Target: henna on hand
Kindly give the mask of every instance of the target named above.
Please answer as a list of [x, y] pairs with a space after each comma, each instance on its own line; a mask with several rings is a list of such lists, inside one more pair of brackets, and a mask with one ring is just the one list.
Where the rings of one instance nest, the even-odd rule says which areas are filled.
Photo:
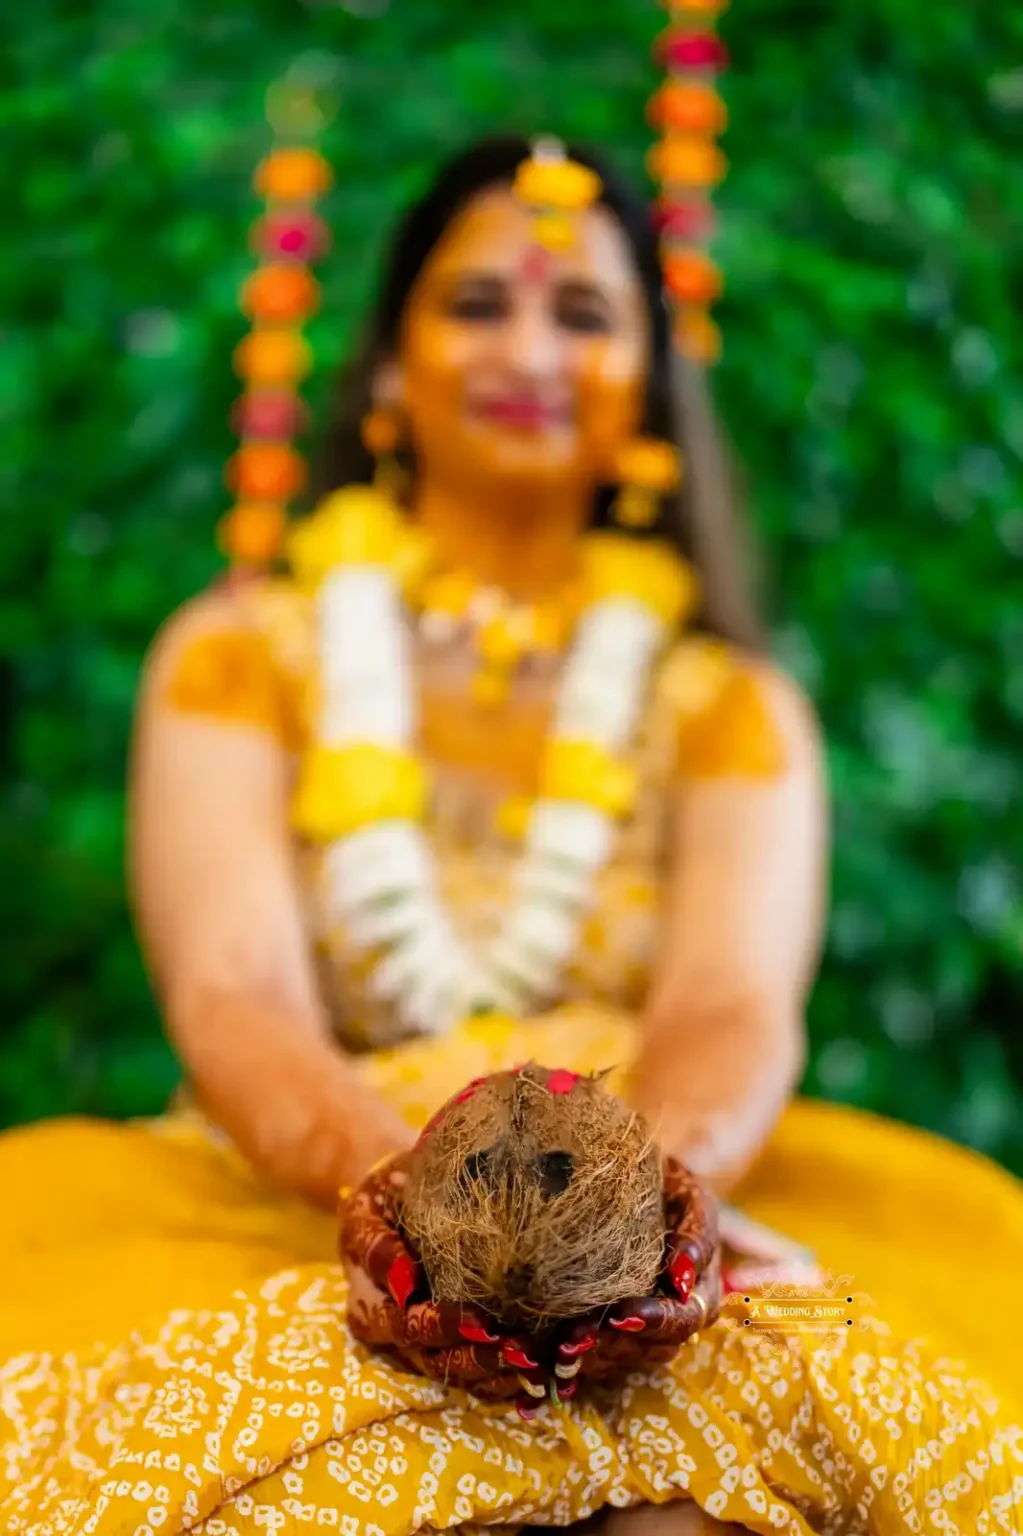
[[406, 1175], [399, 1156], [375, 1168], [342, 1207], [340, 1251], [349, 1280], [348, 1325], [354, 1337], [371, 1348], [389, 1352], [402, 1364], [434, 1380], [469, 1389], [481, 1396], [502, 1400], [522, 1393], [524, 1378], [536, 1385], [543, 1377], [520, 1340], [504, 1338], [493, 1322], [471, 1307], [412, 1298], [426, 1287], [421, 1267], [400, 1232], [400, 1198]]
[[719, 1240], [716, 1201], [704, 1182], [673, 1158], [667, 1156], [664, 1161], [664, 1185], [666, 1217], [668, 1226], [668, 1259], [679, 1253], [686, 1253], [692, 1258], [697, 1276], [707, 1268], [718, 1250]]
[[631, 1299], [526, 1340], [502, 1336], [497, 1324], [469, 1307], [414, 1298], [426, 1290], [426, 1278], [400, 1231], [400, 1198], [406, 1175], [400, 1155], [376, 1167], [344, 1206], [340, 1249], [350, 1281], [349, 1326], [354, 1336], [370, 1347], [387, 1351], [401, 1364], [431, 1379], [495, 1400], [516, 1399], [522, 1417], [534, 1417], [541, 1396], [572, 1397], [580, 1381], [602, 1382], [670, 1360], [680, 1345], [717, 1317], [722, 1297], [715, 1200], [698, 1177], [671, 1158], [665, 1158], [664, 1181], [666, 1222], [665, 1265], [653, 1294]]
[[[406, 1286], [417, 1288], [423, 1283], [419, 1267], [400, 1236], [398, 1218], [401, 1191], [406, 1179], [401, 1157], [394, 1157], [377, 1166], [341, 1207], [340, 1253], [343, 1260], [363, 1270], [380, 1291], [389, 1292], [403, 1305], [413, 1291]], [[396, 1279], [401, 1285], [391, 1289]]]
[[606, 1380], [670, 1360], [684, 1342], [716, 1318], [720, 1310], [721, 1288], [716, 1209], [713, 1197], [699, 1179], [671, 1158], [665, 1158], [666, 1263], [653, 1294], [622, 1301], [605, 1312], [580, 1319], [562, 1334], [557, 1350], [556, 1378], [563, 1392], [565, 1382]]

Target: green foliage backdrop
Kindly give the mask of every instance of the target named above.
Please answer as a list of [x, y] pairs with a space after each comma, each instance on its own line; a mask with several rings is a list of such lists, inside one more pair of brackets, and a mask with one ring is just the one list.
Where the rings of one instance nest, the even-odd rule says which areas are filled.
[[[1023, 497], [1023, 329], [1018, 310], [1023, 203], [1017, 153], [1023, 96], [1023, 9], [1016, 2], [920, 6], [915, 0], [736, 0], [724, 28], [734, 56], [721, 256], [728, 275], [727, 355], [715, 381], [722, 413], [743, 462], [773, 571], [778, 652], [817, 700], [829, 738], [837, 845], [829, 952], [814, 1000], [808, 1089], [930, 1125], [1023, 1168], [1023, 900], [1018, 857], [1023, 846]], [[316, 341], [316, 401], [352, 334], [389, 223], [446, 150], [497, 127], [544, 128], [597, 141], [642, 175], [645, 100], [654, 78], [645, 50], [664, 19], [653, 0], [359, 0], [360, 7], [269, 0], [36, 0], [0, 18], [0, 152], [8, 158], [0, 287], [5, 315], [0, 355], [0, 806], [0, 1119], [9, 1122], [67, 1110], [122, 1114], [158, 1108], [175, 1079], [131, 936], [122, 883], [122, 777], [140, 657], [161, 617], [213, 574], [212, 527], [222, 508], [239, 282], [248, 266], [249, 173], [266, 145], [263, 91], [297, 57], [332, 61], [341, 107], [328, 140], [339, 183], [330, 208], [336, 239]]]

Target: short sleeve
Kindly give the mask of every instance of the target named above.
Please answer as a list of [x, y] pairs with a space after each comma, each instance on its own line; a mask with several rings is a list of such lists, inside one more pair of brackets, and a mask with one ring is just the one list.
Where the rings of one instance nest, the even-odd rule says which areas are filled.
[[171, 708], [185, 714], [203, 716], [230, 724], [247, 726], [264, 731], [291, 749], [295, 744], [296, 730], [295, 710], [289, 695], [288, 680], [275, 663], [267, 637], [254, 630], [227, 627], [194, 634], [183, 646], [168, 677], [165, 700]]
[[674, 712], [677, 776], [685, 781], [732, 777], [770, 780], [780, 776], [788, 765], [785, 745], [760, 671], [752, 660], [726, 643], [710, 638], [698, 637], [681, 643], [668, 659], [662, 680], [663, 706]]

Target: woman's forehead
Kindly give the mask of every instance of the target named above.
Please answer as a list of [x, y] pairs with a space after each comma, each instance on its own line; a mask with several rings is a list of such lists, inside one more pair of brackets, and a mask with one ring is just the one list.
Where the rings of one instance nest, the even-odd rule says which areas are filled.
[[[536, 247], [531, 211], [520, 203], [509, 187], [494, 187], [477, 194], [455, 217], [438, 242], [424, 269], [425, 277], [450, 279], [469, 272], [513, 277]], [[578, 238], [570, 251], [551, 253], [548, 261], [561, 280], [582, 280], [608, 288], [640, 287], [639, 279], [629, 244], [617, 220], [607, 207], [598, 204], [575, 219]]]

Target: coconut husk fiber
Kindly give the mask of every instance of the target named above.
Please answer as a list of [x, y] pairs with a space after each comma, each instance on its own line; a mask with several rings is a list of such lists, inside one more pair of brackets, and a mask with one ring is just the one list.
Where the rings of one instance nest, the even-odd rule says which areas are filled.
[[540, 1327], [545, 1320], [569, 1318], [652, 1290], [663, 1263], [665, 1228], [660, 1155], [642, 1119], [594, 1079], [532, 1065], [482, 1080], [455, 1099], [434, 1120], [412, 1154], [402, 1202], [402, 1229], [423, 1263], [435, 1300], [472, 1305], [509, 1324]]

